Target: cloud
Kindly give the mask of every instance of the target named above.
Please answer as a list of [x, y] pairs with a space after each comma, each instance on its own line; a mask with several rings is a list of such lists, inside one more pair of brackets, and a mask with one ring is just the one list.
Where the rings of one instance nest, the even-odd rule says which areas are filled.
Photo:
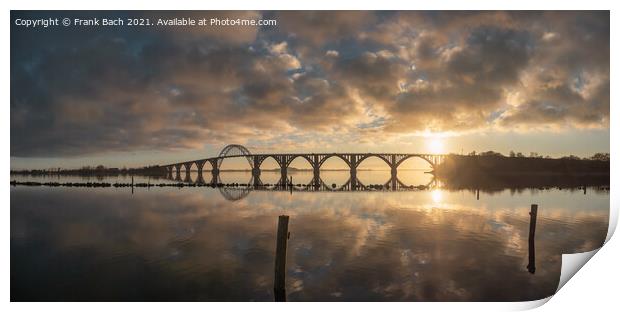
[[167, 27], [158, 27], [156, 31], [168, 36], [170, 36], [171, 40], [188, 41], [206, 39], [230, 45], [235, 45], [251, 43], [255, 40], [259, 31], [259, 26], [243, 25], [236, 25], [218, 26], [210, 24], [211, 18], [222, 21], [227, 19], [234, 20], [257, 20], [263, 18], [263, 13], [255, 11], [185, 11], [181, 12], [171, 11], [150, 11], [139, 17], [149, 18], [153, 23], [160, 19], [165, 20], [171, 20], [177, 18], [191, 18], [197, 21], [205, 19], [208, 24], [202, 27], [181, 26]]
[[[104, 29], [79, 31], [73, 28], [44, 31], [11, 27], [11, 156], [36, 157], [85, 155], [105, 151], [199, 148], [206, 144], [288, 142], [294, 137], [305, 137], [307, 144], [384, 140], [407, 134], [429, 131], [444, 132], [515, 129], [531, 130], [609, 128], [609, 12], [240, 12], [183, 12], [161, 13], [167, 18], [187, 16], [206, 17], [274, 18], [278, 20], [277, 28], [262, 27], [226, 28]], [[32, 13], [12, 13], [12, 18], [36, 16]], [[155, 17], [155, 12], [141, 15]]]
[[302, 45], [322, 46], [329, 42], [342, 40], [350, 37], [364, 29], [367, 25], [372, 25], [376, 18], [374, 12], [366, 11], [286, 11], [275, 14], [280, 22], [280, 31], [284, 32], [300, 41]]

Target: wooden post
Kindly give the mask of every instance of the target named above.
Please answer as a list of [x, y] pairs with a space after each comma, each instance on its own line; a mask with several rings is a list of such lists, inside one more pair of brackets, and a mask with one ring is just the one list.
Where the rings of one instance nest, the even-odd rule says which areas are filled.
[[286, 291], [285, 287], [286, 271], [286, 257], [287, 241], [289, 236], [288, 227], [289, 216], [281, 215], [278, 220], [276, 254], [275, 264], [274, 289], [274, 293], [275, 301], [286, 301]]
[[536, 224], [538, 205], [536, 204], [532, 204], [530, 213], [530, 224], [528, 240], [529, 242], [529, 246], [528, 250], [529, 260], [527, 268], [530, 273], [534, 274], [536, 269], [535, 264], [535, 236]]
[[479, 199], [479, 189], [477, 189], [476, 192], [476, 197], [478, 201]]

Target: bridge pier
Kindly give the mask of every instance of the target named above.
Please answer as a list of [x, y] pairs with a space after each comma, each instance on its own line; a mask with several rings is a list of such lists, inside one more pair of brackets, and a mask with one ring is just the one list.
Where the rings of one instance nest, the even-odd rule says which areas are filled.
[[215, 184], [214, 185], [219, 183], [219, 174], [220, 170], [218, 168], [214, 167], [211, 171], [212, 177], [211, 184]]
[[397, 169], [394, 165], [391, 169], [391, 177], [390, 181], [391, 187], [392, 190], [396, 190], [398, 185], [397, 174]]
[[191, 162], [189, 163], [184, 163], [183, 165], [185, 168], [185, 179], [183, 179], [187, 182], [190, 182], [191, 180], [191, 174], [190, 172], [192, 163]]
[[167, 176], [166, 178], [171, 180], [173, 179], [172, 174], [173, 170], [173, 166], [168, 166], [166, 168], [166, 172]]
[[317, 186], [317, 189], [320, 185], [320, 171], [317, 165], [315, 168], [313, 165], [313, 181], [316, 188]]
[[205, 184], [205, 182], [203, 176], [203, 169], [205, 162], [206, 164], [206, 159], [205, 161], [196, 161], [195, 163], [197, 167], [198, 173], [196, 181], [197, 184]]
[[287, 171], [288, 168], [283, 166], [282, 166], [280, 171], [281, 171], [281, 181], [283, 186], [285, 186], [287, 183], [288, 176]]
[[260, 183], [260, 176], [261, 170], [258, 168], [253, 168], [252, 171], [252, 175], [255, 187], [256, 185], [257, 187]]
[[261, 174], [260, 166], [264, 157], [262, 160], [260, 156], [253, 156], [252, 159], [252, 164], [253, 162], [252, 169], [252, 177], [253, 183], [256, 187], [257, 186], [261, 183], [260, 180], [260, 172]]
[[185, 177], [183, 181], [183, 182], [187, 183], [191, 183], [193, 182], [191, 178], [191, 175], [188, 173], [186, 173]]
[[207, 161], [205, 160], [203, 161], [197, 161], [195, 162], [197, 167], [198, 173], [198, 177], [197, 179], [198, 183], [204, 183], [203, 173], [203, 169], [205, 164]]
[[200, 171], [199, 170], [198, 175], [196, 182], [198, 184], [202, 184], [200, 185], [206, 184], [204, 179], [202, 171]]
[[356, 190], [357, 188], [357, 169], [355, 168], [351, 168], [350, 171], [350, 180], [351, 190]]
[[183, 165], [179, 164], [175, 164], [174, 167], [175, 165], [176, 173], [176, 179], [178, 180], [182, 179], [180, 178], [181, 174], [181, 166]]

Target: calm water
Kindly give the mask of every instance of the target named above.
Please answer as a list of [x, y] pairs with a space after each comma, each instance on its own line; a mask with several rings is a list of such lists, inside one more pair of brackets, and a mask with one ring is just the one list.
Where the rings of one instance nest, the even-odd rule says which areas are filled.
[[[439, 189], [402, 192], [295, 192], [253, 191], [236, 201], [227, 201], [217, 188], [135, 188], [133, 195], [130, 188], [63, 188], [11, 186], [11, 300], [80, 301], [84, 300], [107, 301], [272, 301], [277, 222], [280, 214], [290, 215], [286, 284], [288, 301], [510, 301], [539, 299], [554, 294], [559, 281], [562, 253], [584, 252], [600, 247], [607, 233], [610, 192], [595, 190], [527, 190], [487, 193], [480, 191], [479, 201], [473, 191], [450, 191]], [[528, 272], [530, 206], [533, 202], [539, 204], [535, 241], [535, 274]], [[389, 172], [358, 172], [358, 178], [366, 184], [383, 183], [389, 179]], [[430, 175], [412, 171], [398, 176], [407, 185], [428, 184]], [[248, 183], [250, 175], [246, 172], [222, 173], [222, 182]], [[321, 175], [327, 184], [347, 182], [349, 172], [326, 172]], [[25, 181], [84, 181], [78, 177], [22, 177], [10, 178]], [[294, 183], [308, 183], [313, 176], [308, 171], [293, 174]], [[280, 173], [262, 172], [263, 183], [276, 183]], [[129, 178], [115, 177], [102, 180], [108, 182], [127, 182]], [[136, 182], [146, 182], [147, 178], [136, 178]]]

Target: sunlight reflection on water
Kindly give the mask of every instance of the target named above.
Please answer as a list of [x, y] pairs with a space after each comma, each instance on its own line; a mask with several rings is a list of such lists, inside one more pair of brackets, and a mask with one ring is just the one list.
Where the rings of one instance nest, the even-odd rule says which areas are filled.
[[[531, 300], [546, 297], [555, 291], [559, 277], [562, 253], [587, 251], [600, 247], [606, 235], [610, 193], [549, 189], [481, 193], [478, 201], [475, 192], [440, 189], [402, 192], [293, 192], [255, 191], [235, 202], [228, 201], [214, 188], [138, 188], [132, 195], [129, 189], [103, 188], [99, 189], [31, 187], [11, 187], [11, 295], [13, 300], [254, 300], [273, 301], [273, 271], [277, 215], [290, 215], [286, 287], [290, 301], [373, 300], [387, 301], [484, 300]], [[540, 204], [536, 234], [536, 273], [527, 272], [529, 215], [530, 203]], [[370, 170], [359, 177], [366, 183], [384, 183], [384, 176]], [[225, 172], [226, 179], [244, 183], [251, 175], [247, 172]], [[323, 174], [330, 181], [342, 181], [348, 173], [334, 171]], [[424, 173], [411, 171], [411, 184], [423, 184]], [[292, 173], [294, 181], [311, 180], [311, 172]], [[270, 180], [280, 172], [263, 172], [261, 176]], [[104, 178], [111, 183], [128, 178]], [[150, 178], [135, 177], [137, 183]]]

